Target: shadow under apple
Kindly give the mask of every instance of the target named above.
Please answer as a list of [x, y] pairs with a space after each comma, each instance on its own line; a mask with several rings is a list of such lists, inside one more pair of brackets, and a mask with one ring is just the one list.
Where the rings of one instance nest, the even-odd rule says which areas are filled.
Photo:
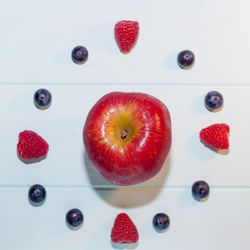
[[136, 185], [123, 187], [114, 185], [105, 180], [94, 168], [87, 156], [86, 151], [84, 151], [83, 156], [83, 170], [87, 172], [90, 183], [97, 194], [106, 202], [115, 207], [122, 208], [129, 208], [142, 206], [151, 202], [158, 196], [165, 182], [170, 170], [171, 157], [170, 152], [162, 168], [158, 174], [145, 182]]

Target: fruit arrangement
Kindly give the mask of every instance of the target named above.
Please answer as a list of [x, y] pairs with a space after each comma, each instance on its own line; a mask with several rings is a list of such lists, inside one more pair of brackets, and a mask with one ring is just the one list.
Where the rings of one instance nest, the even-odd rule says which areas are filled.
[[[89, 111], [83, 127], [83, 142], [86, 153], [94, 169], [106, 180], [114, 185], [123, 186], [135, 185], [148, 180], [157, 175], [163, 167], [171, 148], [172, 140], [172, 133], [170, 112], [164, 103], [155, 97], [146, 93], [116, 92], [111, 92], [100, 98]], [[49, 145], [46, 140], [37, 133], [30, 130], [25, 130], [19, 133], [17, 147], [18, 157], [25, 163], [34, 163], [45, 159], [49, 151]], [[202, 129], [197, 136], [204, 145], [216, 152], [229, 149], [229, 135], [230, 129], [229, 125], [222, 123], [217, 123]], [[119, 213], [115, 218], [110, 237], [112, 242], [122, 244], [132, 244], [138, 242], [139, 238], [138, 230], [130, 217], [125, 213]], [[139, 34], [139, 23], [135, 21], [123, 20], [116, 23], [114, 30], [114, 36], [120, 51], [125, 54], [129, 53], [135, 47]], [[28, 193], [28, 200], [32, 206], [42, 206], [46, 200], [47, 191], [43, 185], [35, 184], [30, 187]], [[209, 112], [216, 112], [222, 109], [224, 102], [222, 94], [217, 91], [209, 91], [204, 98], [204, 105]], [[85, 217], [79, 208], [72, 208], [66, 213], [65, 220], [67, 226], [73, 230], [79, 229], [83, 224]], [[192, 183], [191, 194], [196, 201], [203, 202], [209, 197], [210, 187], [205, 181], [201, 180]], [[48, 109], [52, 102], [52, 94], [46, 89], [40, 89], [35, 92], [33, 99], [34, 105], [41, 110]], [[170, 217], [164, 212], [159, 212], [152, 218], [152, 226], [156, 232], [166, 232], [170, 225]], [[184, 50], [177, 55], [177, 63], [181, 69], [189, 69], [194, 66], [195, 56], [191, 50]], [[77, 46], [72, 51], [71, 56], [73, 63], [82, 64], [86, 62], [89, 54], [87, 49], [83, 46]]]

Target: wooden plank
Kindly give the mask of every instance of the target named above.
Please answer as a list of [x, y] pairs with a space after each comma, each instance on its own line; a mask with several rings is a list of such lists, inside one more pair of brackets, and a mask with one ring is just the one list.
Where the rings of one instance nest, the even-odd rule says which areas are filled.
[[[212, 249], [219, 250], [223, 249], [234, 250], [248, 250], [250, 243], [248, 235], [250, 229], [249, 218], [250, 203], [246, 197], [250, 196], [249, 189], [212, 189], [209, 199], [203, 203], [196, 202], [192, 197], [189, 189], [181, 188], [174, 189], [105, 190], [101, 189], [97, 190], [89, 188], [47, 188], [47, 199], [42, 207], [32, 207], [27, 200], [28, 188], [0, 188], [1, 204], [0, 215], [1, 225], [0, 236], [2, 249], [18, 250], [22, 249], [31, 250], [35, 249], [40, 250], [46, 249], [51, 250], [57, 249], [66, 250], [73, 248], [77, 250], [84, 249], [113, 249], [110, 240], [110, 234], [115, 216], [120, 212], [126, 212], [133, 220], [139, 232], [140, 239], [136, 249], [146, 250], [155, 248], [160, 249], [171, 249], [180, 250], [187, 249], [198, 250], [202, 249], [207, 250]], [[67, 211], [75, 207], [80, 208], [84, 215], [84, 225], [77, 231], [72, 231], [65, 225], [65, 216]], [[155, 231], [152, 226], [152, 217], [159, 212], [166, 212], [170, 218], [170, 226], [167, 232], [160, 234]]]
[[[184, 186], [191, 185], [196, 179], [204, 179], [214, 186], [250, 186], [250, 180], [249, 161], [250, 135], [249, 131], [250, 123], [248, 112], [250, 91], [249, 87], [198, 86], [194, 88], [190, 86], [155, 86], [151, 85], [139, 86], [116, 86], [108, 85], [104, 87], [75, 85], [71, 86], [46, 85], [53, 95], [53, 102], [50, 108], [44, 111], [36, 109], [33, 103], [33, 95], [36, 89], [45, 85], [1, 85], [0, 89], [2, 96], [0, 103], [1, 120], [0, 129], [0, 185], [26, 185], [38, 182], [48, 185], [88, 186], [109, 185], [94, 171], [85, 154], [82, 139], [82, 130], [88, 111], [101, 96], [112, 91], [138, 91], [151, 94], [163, 101], [168, 107], [172, 116], [173, 142], [171, 152], [162, 171], [156, 177], [140, 186]], [[26, 129], [34, 130], [47, 140], [50, 146], [50, 150], [47, 158], [40, 162], [28, 165], [20, 161], [16, 154], [16, 146], [19, 132]], [[226, 155], [217, 154], [204, 146], [199, 140], [199, 131], [204, 127], [217, 122], [224, 122], [229, 124], [231, 128], [230, 143], [230, 152]], [[224, 109], [217, 113], [212, 113], [207, 111], [203, 103], [204, 97], [208, 91], [215, 89], [223, 94], [225, 101]]]
[[[157, 0], [154, 4], [140, 0], [127, 0], [125, 6], [115, 0], [109, 0], [104, 2], [96, 0], [88, 1], [75, 0], [69, 1], [52, 1], [46, 0], [39, 3], [33, 3], [28, 0], [12, 0], [3, 2], [0, 11], [1, 38], [0, 49], [0, 65], [1, 73], [0, 82], [48, 82], [67, 83], [71, 82], [84, 83], [124, 83], [128, 84], [139, 83], [192, 83], [205, 84], [209, 83], [222, 84], [237, 83], [249, 84], [248, 50], [250, 41], [249, 26], [249, 2], [245, 0], [233, 1], [235, 0], [185, 1]], [[141, 29], [138, 43], [132, 52], [126, 56], [120, 53], [115, 41], [113, 31], [115, 23], [123, 19], [139, 20]], [[196, 65], [191, 71], [183, 71], [177, 66], [176, 59], [178, 53], [184, 49], [192, 49], [196, 56]], [[78, 45], [85, 45], [89, 51], [89, 61], [84, 65], [78, 66], [71, 62], [71, 50]]]

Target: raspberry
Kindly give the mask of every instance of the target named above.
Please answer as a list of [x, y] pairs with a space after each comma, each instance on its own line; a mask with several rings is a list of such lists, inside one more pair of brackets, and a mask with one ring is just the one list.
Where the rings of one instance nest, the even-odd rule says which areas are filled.
[[224, 149], [228, 149], [229, 147], [229, 142], [228, 137], [230, 129], [230, 127], [226, 124], [215, 124], [201, 130], [200, 133], [200, 138], [201, 142], [205, 144], [207, 146], [215, 150]]
[[49, 147], [48, 143], [40, 136], [36, 133], [32, 131], [26, 130], [20, 133], [19, 134], [19, 141], [17, 145], [17, 151], [20, 156], [24, 159], [28, 160], [32, 159], [36, 159], [44, 156], [47, 154]]
[[138, 241], [139, 237], [136, 227], [132, 221], [126, 213], [122, 213], [118, 214], [115, 220], [114, 225], [112, 229], [111, 236], [111, 240], [116, 243], [134, 243]]
[[115, 26], [115, 38], [118, 45], [122, 53], [128, 53], [131, 51], [135, 44], [138, 36], [139, 30], [139, 23], [136, 21], [132, 21], [122, 20], [124, 21], [119, 21]]

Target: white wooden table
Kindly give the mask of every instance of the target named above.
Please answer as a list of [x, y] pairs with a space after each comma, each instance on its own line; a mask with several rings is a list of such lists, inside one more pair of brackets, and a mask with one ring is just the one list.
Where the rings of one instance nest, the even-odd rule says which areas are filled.
[[[126, 211], [138, 228], [140, 239], [136, 249], [207, 250], [250, 250], [250, 118], [249, 114], [250, 100], [250, 30], [249, 1], [184, 0], [176, 1], [166, 0], [146, 1], [94, 0], [90, 1], [82, 0], [62, 1], [0, 0], [0, 112], [1, 116], [0, 129], [0, 222], [0, 248], [4, 250], [83, 250], [114, 249], [109, 238], [114, 219], [117, 213]], [[117, 188], [104, 181], [93, 169], [85, 155], [82, 140], [82, 130], [88, 111], [100, 97], [110, 91], [137, 91], [152, 94], [168, 106], [172, 118], [173, 142], [170, 154], [161, 172], [149, 181], [130, 188]], [[26, 165], [17, 158], [16, 151], [18, 133], [26, 129], [33, 130], [45, 138], [51, 147], [46, 159], [38, 163]], [[227, 155], [217, 154], [202, 145], [198, 138], [199, 131], [204, 127], [217, 122], [225, 122], [231, 126], [230, 151]], [[113, 29], [116, 22], [123, 19], [137, 20], [140, 24], [140, 35], [136, 46], [128, 56], [120, 53], [113, 36]], [[225, 101], [224, 108], [215, 114], [207, 111], [203, 103], [205, 94], [212, 89], [222, 92]], [[47, 200], [42, 207], [31, 207], [27, 198], [29, 186], [37, 183], [44, 185], [47, 191]], [[211, 189], [210, 198], [201, 204], [192, 198], [191, 189], [193, 182], [201, 179], [208, 181]], [[85, 218], [83, 226], [77, 231], [70, 230], [65, 223], [65, 212], [74, 207], [81, 208]], [[52, 94], [52, 106], [44, 111], [38, 110], [33, 103], [33, 94], [39, 88], [47, 88]], [[185, 48], [195, 52], [196, 60], [194, 68], [188, 71], [178, 68], [176, 61], [177, 53]], [[152, 228], [152, 217], [159, 212], [166, 212], [172, 221], [169, 230], [161, 235]], [[87, 46], [90, 57], [85, 65], [75, 65], [71, 59], [71, 50], [77, 45]]]

